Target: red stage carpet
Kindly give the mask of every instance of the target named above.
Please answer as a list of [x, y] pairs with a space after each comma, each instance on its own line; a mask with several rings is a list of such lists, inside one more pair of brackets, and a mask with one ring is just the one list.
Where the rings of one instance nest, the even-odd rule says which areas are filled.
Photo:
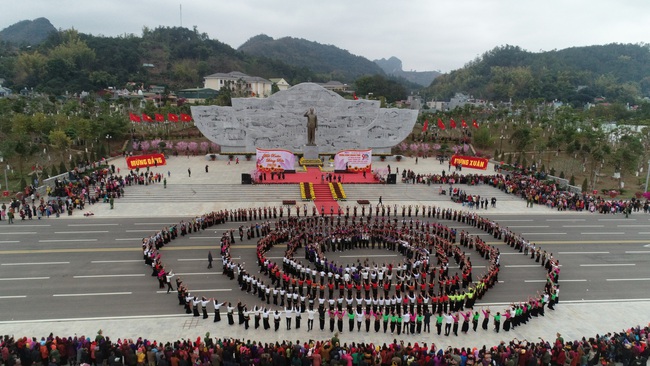
[[329, 215], [332, 213], [337, 214], [338, 212], [339, 206], [336, 200], [334, 200], [329, 187], [329, 184], [325, 183], [319, 183], [313, 184], [314, 192], [315, 196], [314, 203], [320, 213], [324, 206], [325, 215]]
[[341, 177], [340, 183], [345, 184], [359, 184], [357, 183], [368, 184], [379, 183], [373, 176], [371, 173], [366, 173], [365, 179], [362, 172], [337, 173], [329, 172], [322, 172], [318, 167], [308, 167], [306, 172], [298, 170], [296, 173], [289, 174], [285, 174], [285, 179], [279, 180], [275, 175], [271, 181], [271, 174], [266, 172], [266, 179], [262, 181], [256, 181], [256, 184], [297, 184], [301, 182], [309, 182], [314, 184], [323, 183], [327, 183], [327, 175], [330, 174], [335, 178], [331, 181], [338, 181], [338, 177]]

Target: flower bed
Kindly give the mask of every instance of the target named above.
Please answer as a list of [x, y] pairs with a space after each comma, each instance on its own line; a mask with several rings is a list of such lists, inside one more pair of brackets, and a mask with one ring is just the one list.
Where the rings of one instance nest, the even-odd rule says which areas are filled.
[[283, 200], [282, 203], [284, 205], [292, 205], [290, 206], [296, 205], [296, 200]]
[[361, 205], [367, 205], [371, 203], [367, 200], [357, 200], [357, 203]]
[[306, 201], [309, 200], [314, 200], [315, 196], [313, 188], [313, 184], [305, 182], [301, 182], [300, 185], [301, 194], [301, 198]]

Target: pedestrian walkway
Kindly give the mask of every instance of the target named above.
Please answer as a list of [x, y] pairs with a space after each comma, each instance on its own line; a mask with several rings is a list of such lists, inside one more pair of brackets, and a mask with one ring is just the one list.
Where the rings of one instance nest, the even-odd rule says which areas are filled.
[[[578, 303], [560, 303], [555, 311], [547, 311], [544, 318], [534, 319], [527, 324], [509, 332], [480, 331], [448, 337], [435, 335], [435, 326], [434, 333], [398, 336], [389, 334], [360, 331], [347, 332], [347, 324], [340, 338], [342, 343], [358, 342], [389, 343], [396, 339], [408, 342], [435, 343], [438, 348], [455, 347], [476, 347], [497, 345], [501, 341], [507, 342], [513, 339], [536, 341], [540, 338], [553, 342], [558, 332], [567, 340], [587, 338], [613, 331], [620, 331], [636, 325], [646, 326], [650, 320], [647, 309], [650, 305], [650, 299], [643, 301], [618, 301], [586, 304]], [[167, 341], [174, 341], [178, 339], [195, 339], [209, 332], [213, 336], [267, 342], [279, 342], [286, 340], [301, 343], [310, 339], [319, 340], [330, 339], [332, 335], [326, 325], [326, 331], [315, 330], [307, 333], [305, 316], [301, 329], [284, 330], [284, 321], [278, 332], [251, 329], [245, 330], [243, 326], [237, 325], [229, 326], [224, 315], [221, 322], [215, 324], [211, 318], [203, 320], [183, 313], [180, 308], [178, 314], [170, 315], [153, 314], [139, 317], [107, 318], [93, 318], [70, 320], [61, 319], [24, 322], [0, 322], [1, 334], [12, 334], [16, 337], [24, 336], [45, 337], [51, 332], [55, 335], [84, 335], [92, 337], [101, 329], [104, 335], [116, 339], [143, 337], [150, 340]], [[177, 301], [170, 296], [169, 301]], [[314, 329], [318, 328], [317, 320]]]
[[[87, 220], [100, 220], [106, 217], [196, 216], [209, 211], [245, 207], [278, 206], [286, 199], [300, 200], [300, 190], [294, 185], [241, 185], [241, 173], [250, 173], [255, 169], [254, 162], [243, 161], [229, 166], [225, 160], [207, 161], [202, 157], [169, 157], [167, 165], [151, 169], [155, 172], [163, 173], [167, 179], [167, 189], [161, 184], [125, 188], [126, 196], [115, 201], [115, 210], [110, 210], [108, 204], [88, 205], [85, 211], [93, 211], [95, 215]], [[0, 321], [0, 334], [41, 337], [53, 333], [57, 335], [95, 335], [99, 329], [113, 339], [145, 337], [162, 341], [173, 341], [181, 338], [194, 339], [209, 332], [213, 335], [270, 342], [285, 340], [329, 339], [332, 335], [328, 332], [306, 332], [306, 318], [302, 329], [281, 332], [245, 330], [240, 326], [228, 326], [225, 320], [217, 324], [207, 320], [197, 322], [179, 310], [168, 315], [156, 314], [122, 318], [49, 319], [30, 321]], [[407, 342], [433, 342], [439, 347], [492, 345], [515, 338], [534, 341], [540, 337], [551, 341], [559, 331], [567, 339], [577, 339], [601, 333], [618, 330], [637, 324], [648, 324], [650, 299], [638, 300], [620, 299], [616, 301], [560, 303], [556, 311], [548, 311], [545, 318], [537, 319], [508, 333], [481, 332], [453, 337], [443, 337], [426, 334], [400, 336]], [[385, 205], [436, 205], [444, 208], [465, 209], [459, 204], [450, 201], [449, 196], [439, 194], [440, 187], [408, 184], [398, 181], [397, 185], [345, 185], [348, 202], [340, 202], [342, 206], [355, 206], [356, 200], [367, 199], [374, 205], [380, 197]], [[493, 214], [566, 214], [541, 206], [526, 209], [526, 202], [488, 186], [459, 186], [473, 194], [478, 194], [484, 197], [497, 197], [497, 207], [479, 212]], [[410, 169], [423, 174], [438, 174], [449, 167], [432, 159], [420, 159], [416, 166], [413, 159], [406, 158], [401, 161], [376, 162], [372, 168], [385, 169], [389, 163], [392, 169]], [[383, 333], [345, 332], [340, 337], [343, 342], [372, 342], [379, 344], [390, 342], [397, 336]], [[123, 157], [111, 161], [123, 174], [127, 169]], [[493, 174], [492, 165], [484, 174]], [[488, 304], [500, 308], [507, 304]]]
[[[88, 205], [85, 211], [93, 211], [95, 220], [102, 217], [175, 216], [192, 216], [215, 210], [227, 210], [251, 207], [280, 207], [283, 200], [301, 200], [298, 185], [283, 184], [241, 185], [241, 174], [252, 174], [255, 169], [255, 162], [241, 159], [239, 164], [228, 164], [227, 160], [206, 160], [204, 156], [186, 157], [172, 157], [167, 158], [167, 165], [149, 168], [155, 173], [162, 173], [167, 179], [167, 189], [161, 184], [128, 187], [125, 191], [125, 197], [115, 200], [115, 210], [110, 210], [107, 204]], [[348, 201], [338, 203], [343, 210], [347, 207], [354, 207], [358, 200], [367, 200], [374, 205], [382, 195], [384, 205], [435, 205], [443, 208], [464, 209], [461, 205], [451, 201], [449, 195], [440, 195], [440, 189], [448, 190], [448, 186], [404, 183], [399, 178], [397, 184], [344, 184]], [[529, 213], [534, 214], [563, 214], [539, 205], [526, 209], [526, 202], [518, 198], [486, 185], [467, 186], [463, 185], [455, 185], [469, 194], [474, 194], [489, 198], [497, 197], [497, 207], [482, 212], [493, 214]], [[387, 170], [389, 165], [392, 171], [412, 170], [417, 174], [440, 174], [448, 169], [447, 164], [440, 164], [436, 159], [420, 159], [418, 165], [412, 158], [404, 158], [399, 162], [395, 161], [373, 162], [373, 170]], [[122, 174], [128, 170], [124, 158], [116, 158], [111, 161]], [[464, 173], [494, 174], [494, 169], [491, 164], [486, 171], [465, 169]], [[333, 172], [333, 168], [323, 167], [323, 173]], [[320, 212], [321, 207], [317, 205], [316, 209]], [[189, 177], [188, 168], [193, 173]], [[307, 208], [311, 213], [312, 207]], [[308, 203], [309, 207], [315, 203]]]

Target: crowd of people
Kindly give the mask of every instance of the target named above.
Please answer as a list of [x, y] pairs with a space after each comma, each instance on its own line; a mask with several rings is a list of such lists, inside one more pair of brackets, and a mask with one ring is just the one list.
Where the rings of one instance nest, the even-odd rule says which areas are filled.
[[[158, 278], [160, 287], [177, 292], [179, 305], [195, 317], [209, 318], [208, 313], [214, 311], [214, 322], [221, 321], [220, 309], [224, 305], [229, 324], [278, 331], [283, 319], [287, 329], [300, 328], [302, 317], [306, 318], [308, 331], [314, 330], [314, 322], [321, 331], [369, 331], [397, 334], [418, 334], [434, 332], [447, 336], [479, 330], [508, 331], [544, 314], [545, 309], [553, 309], [559, 300], [559, 263], [552, 255], [491, 220], [480, 217], [476, 213], [431, 207], [420, 212], [421, 216], [400, 219], [385, 216], [373, 217], [311, 215], [300, 217], [300, 209], [296, 207], [296, 215], [271, 221], [272, 210], [257, 208], [215, 212], [166, 228], [142, 241], [145, 264], [152, 266], [152, 275]], [[237, 282], [239, 289], [255, 298], [251, 307], [244, 302], [234, 304], [191, 293], [187, 284], [177, 277], [175, 291], [171, 279], [174, 275], [165, 268], [159, 249], [179, 235], [184, 236], [228, 221], [240, 222], [239, 235], [241, 241], [245, 230], [249, 238], [257, 239], [257, 271], [251, 271], [232, 259], [230, 249], [235, 240], [235, 229], [224, 232], [219, 244], [224, 275]], [[475, 302], [498, 282], [500, 251], [477, 236], [430, 221], [426, 217], [452, 221], [472, 226], [506, 243], [546, 269], [547, 282], [541, 291], [498, 311], [475, 309]], [[361, 248], [399, 252], [403, 259], [397, 263], [376, 263], [367, 259], [346, 265], [327, 258], [326, 254]], [[476, 277], [466, 250], [473, 250], [488, 262], [486, 272]], [[281, 264], [269, 259], [266, 254], [276, 245], [287, 246]], [[461, 272], [449, 273], [452, 260]]]
[[554, 340], [522, 341], [516, 339], [496, 345], [477, 348], [461, 347], [438, 348], [435, 343], [406, 342], [398, 339], [381, 344], [365, 343], [341, 343], [337, 332], [330, 339], [285, 341], [272, 343], [222, 337], [211, 337], [209, 333], [202, 337], [163, 342], [144, 338], [115, 340], [103, 335], [101, 330], [94, 336], [66, 336], [50, 334], [45, 337], [25, 337], [17, 338], [7, 335], [0, 337], [0, 366], [90, 366], [223, 366], [249, 365], [272, 366], [369, 366], [373, 365], [388, 366], [414, 365], [423, 366], [558, 366], [645, 366], [650, 355], [649, 326], [636, 326], [622, 331], [596, 335], [575, 340], [565, 340], [559, 332]]
[[[487, 208], [487, 197], [477, 201], [477, 195], [468, 193], [472, 186], [485, 184], [496, 188], [506, 193], [518, 196], [527, 202], [530, 207], [534, 205], [543, 205], [559, 211], [587, 211], [592, 213], [611, 214], [629, 214], [636, 212], [650, 213], [650, 200], [636, 197], [628, 199], [614, 199], [610, 197], [592, 192], [574, 192], [560, 189], [558, 183], [547, 178], [545, 174], [524, 169], [519, 169], [506, 171], [496, 166], [497, 174], [461, 174], [457, 171], [448, 173], [434, 174], [415, 173], [411, 170], [402, 170], [402, 181], [406, 183], [418, 184], [439, 185], [443, 187], [450, 187], [450, 196], [454, 188], [461, 196], [456, 202], [465, 203], [477, 208]], [[459, 189], [457, 185], [467, 185], [466, 190]]]

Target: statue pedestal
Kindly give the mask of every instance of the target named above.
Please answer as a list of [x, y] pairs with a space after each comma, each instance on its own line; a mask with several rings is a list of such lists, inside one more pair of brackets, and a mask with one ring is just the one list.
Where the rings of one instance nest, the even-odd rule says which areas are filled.
[[312, 160], [313, 159], [319, 159], [319, 150], [318, 146], [314, 146], [306, 145], [303, 148], [303, 155], [304, 159], [308, 159]]

